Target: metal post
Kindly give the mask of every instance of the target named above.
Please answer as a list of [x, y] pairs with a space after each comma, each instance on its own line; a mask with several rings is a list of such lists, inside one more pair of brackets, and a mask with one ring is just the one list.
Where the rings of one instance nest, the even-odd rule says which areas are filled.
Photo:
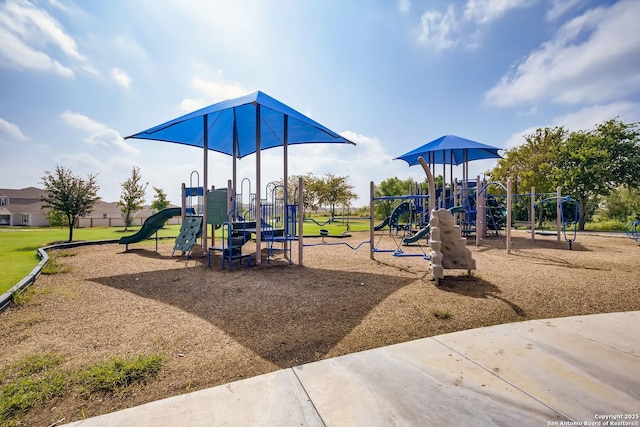
[[483, 230], [484, 220], [484, 204], [481, 199], [481, 185], [480, 176], [477, 174], [476, 187], [476, 246], [480, 246], [481, 234], [485, 231]]
[[203, 213], [202, 222], [202, 254], [207, 253], [208, 249], [207, 220], [208, 209], [207, 208], [208, 171], [208, 115], [203, 115], [203, 124], [204, 128], [203, 135], [203, 147], [204, 151], [203, 172], [204, 175], [203, 180], [203, 208], [202, 215]]
[[507, 254], [511, 254], [511, 233], [512, 211], [512, 185], [511, 178], [507, 178], [507, 198], [506, 202], [507, 206], [507, 210], [506, 233], [506, 250]]
[[261, 222], [262, 218], [261, 213], [261, 173], [260, 166], [261, 134], [260, 129], [261, 115], [260, 104], [256, 104], [256, 197], [255, 217], [256, 221], [256, 252], [255, 256], [256, 265], [261, 265]]
[[370, 246], [370, 259], [375, 260], [374, 253], [374, 241], [375, 235], [374, 230], [375, 232], [374, 219], [374, 192], [375, 186], [373, 181], [370, 181], [370, 207], [369, 211], [370, 221], [369, 240]]
[[559, 186], [557, 187], [556, 202], [556, 218], [557, 236], [557, 240], [559, 243], [561, 239], [562, 221], [562, 215], [561, 208], [562, 210], [561, 196], [562, 198], [561, 191], [561, 187]]
[[238, 135], [236, 117], [236, 110], [237, 109], [233, 108], [233, 142], [232, 175], [232, 182], [233, 182], [231, 195], [233, 195], [236, 209], [233, 214], [232, 223], [238, 219], [237, 202], [236, 198], [237, 190], [237, 168], [238, 144]]
[[530, 221], [531, 239], [532, 241], [535, 240], [535, 224], [536, 220], [535, 209], [535, 187], [531, 187], [531, 217]]
[[182, 208], [181, 213], [181, 224], [185, 224], [184, 223], [186, 212], [186, 184], [182, 182], [181, 191], [181, 204]]
[[303, 266], [303, 249], [304, 245], [303, 241], [304, 211], [304, 198], [303, 194], [304, 190], [304, 182], [302, 177], [299, 177], [298, 188], [298, 252], [299, 256], [298, 263], [299, 266]]
[[[289, 193], [288, 192], [288, 116], [284, 115], [283, 155], [284, 155], [283, 175], [284, 199], [284, 207], [285, 231], [287, 229], [289, 222], [288, 215], [289, 217], [289, 211], [288, 206], [289, 202], [288, 197]], [[286, 232], [285, 233], [284, 248], [285, 259], [287, 256], [290, 242], [286, 239]]]

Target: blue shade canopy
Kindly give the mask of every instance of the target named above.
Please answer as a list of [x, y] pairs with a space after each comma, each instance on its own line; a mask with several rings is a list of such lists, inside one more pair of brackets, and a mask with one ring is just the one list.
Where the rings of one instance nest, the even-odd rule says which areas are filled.
[[[311, 143], [340, 143], [355, 144], [331, 130], [262, 92], [259, 91], [245, 96], [220, 102], [127, 137], [125, 139], [132, 138], [165, 141], [199, 147], [203, 148], [204, 124], [204, 117], [207, 116], [208, 130], [208, 149], [214, 151], [240, 158], [256, 152], [256, 108], [260, 104], [260, 150], [263, 150], [284, 145], [286, 140], [288, 145]], [[285, 133], [285, 121], [289, 123]]]
[[502, 158], [498, 153], [498, 148], [453, 135], [445, 135], [394, 159], [404, 160], [411, 166], [419, 164], [418, 157], [422, 156], [426, 161], [432, 164], [440, 164], [459, 165], [469, 161], [494, 158]]

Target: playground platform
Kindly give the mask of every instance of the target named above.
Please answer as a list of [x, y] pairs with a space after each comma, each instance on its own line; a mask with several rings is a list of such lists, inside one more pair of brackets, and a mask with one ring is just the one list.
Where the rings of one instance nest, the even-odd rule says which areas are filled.
[[598, 425], [640, 425], [640, 311], [520, 322], [452, 333], [347, 355], [299, 366], [212, 388], [173, 397], [113, 413], [68, 424], [74, 426], [295, 426], [382, 426], [395, 425], [418, 426], [452, 425], [499, 426]]

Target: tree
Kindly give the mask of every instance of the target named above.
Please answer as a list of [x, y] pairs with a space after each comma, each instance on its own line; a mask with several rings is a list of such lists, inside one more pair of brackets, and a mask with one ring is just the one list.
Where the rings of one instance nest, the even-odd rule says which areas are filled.
[[44, 186], [45, 194], [41, 199], [42, 203], [42, 208], [48, 208], [64, 215], [69, 227], [69, 235], [68, 242], [73, 241], [73, 230], [76, 223], [79, 218], [90, 213], [95, 205], [100, 199], [97, 195], [99, 188], [94, 175], [88, 175], [86, 180], [73, 176], [72, 171], [61, 166], [57, 166], [54, 172], [44, 171], [44, 175], [41, 179]]
[[562, 126], [552, 128], [538, 128], [535, 133], [524, 136], [525, 143], [506, 152], [503, 158], [498, 160], [496, 167], [488, 173], [490, 180], [506, 183], [507, 178], [511, 178], [513, 191], [517, 194], [529, 193], [531, 187], [535, 187], [537, 193], [548, 192], [554, 192], [557, 185], [549, 178], [555, 166], [558, 151], [566, 139], [568, 133]]
[[604, 209], [602, 209], [601, 214], [604, 219], [617, 220], [625, 223], [630, 220], [635, 219], [638, 214], [640, 214], [640, 191], [636, 190], [631, 190], [627, 185], [623, 185], [612, 191], [603, 201]]
[[[293, 175], [288, 177], [287, 195], [288, 203], [297, 203], [299, 179], [302, 178], [304, 188], [303, 211], [305, 212], [310, 209], [317, 210], [318, 197], [315, 190], [318, 186], [316, 184], [319, 179], [311, 173], [307, 173], [306, 175]], [[283, 178], [275, 182], [278, 187], [278, 192], [277, 196], [280, 198], [284, 198], [283, 184]]]
[[637, 172], [640, 167], [640, 134], [637, 123], [626, 124], [614, 118], [597, 126], [593, 131], [572, 132], [561, 147], [559, 151], [554, 172], [554, 181], [579, 202], [579, 229], [583, 230], [587, 219], [594, 213], [600, 197], [609, 195], [611, 191], [622, 185], [632, 188], [638, 188], [640, 184], [640, 177]]
[[[426, 177], [422, 184], [417, 182], [410, 178], [406, 180], [402, 180], [396, 177], [392, 177], [382, 181], [374, 190], [374, 197], [397, 196], [415, 193], [414, 189], [419, 185], [427, 184]], [[383, 200], [375, 204], [374, 215], [378, 218], [385, 218], [391, 215], [393, 209], [397, 203], [393, 203], [392, 200]], [[442, 175], [438, 175], [434, 180], [436, 183], [436, 188], [442, 188], [443, 179]], [[424, 190], [421, 194], [428, 194]]]
[[[402, 180], [397, 177], [382, 180], [379, 185], [374, 188], [374, 197], [379, 198], [389, 196], [396, 196], [409, 194], [409, 192], [413, 182], [411, 179], [406, 180]], [[375, 204], [374, 215], [379, 218], [385, 218], [391, 215], [394, 205], [391, 200], [383, 200]]]
[[47, 221], [51, 227], [67, 227], [68, 223], [66, 215], [58, 210], [50, 209], [46, 215]]
[[153, 187], [155, 194], [154, 198], [150, 206], [153, 210], [157, 212], [167, 208], [170, 203], [167, 198], [167, 194], [163, 190], [159, 188]]
[[331, 218], [335, 218], [335, 208], [337, 205], [348, 206], [353, 199], [357, 198], [357, 196], [353, 191], [354, 186], [348, 183], [348, 177], [340, 177], [329, 173], [325, 175], [325, 177], [317, 181], [312, 185], [312, 189], [317, 194], [319, 205], [328, 205], [331, 213]]
[[118, 204], [122, 213], [123, 213], [125, 225], [125, 232], [132, 223], [132, 214], [142, 209], [145, 199], [146, 188], [149, 183], [141, 183], [142, 178], [138, 167], [133, 167], [131, 175], [126, 181], [121, 184], [122, 186], [121, 198]]
[[515, 193], [526, 192], [533, 186], [537, 193], [554, 192], [557, 186], [562, 187], [563, 193], [568, 194], [578, 201], [579, 209], [579, 227], [582, 231], [587, 220], [594, 213], [600, 198], [607, 195], [614, 189], [621, 185], [636, 188], [640, 187], [640, 174], [636, 173], [640, 166], [640, 134], [637, 123], [623, 123], [617, 119], [613, 119], [596, 126], [594, 130], [569, 132], [561, 127], [538, 129], [534, 134], [525, 136], [525, 144], [508, 151], [504, 158], [498, 161], [498, 165], [489, 174], [493, 180], [499, 181], [511, 177]]

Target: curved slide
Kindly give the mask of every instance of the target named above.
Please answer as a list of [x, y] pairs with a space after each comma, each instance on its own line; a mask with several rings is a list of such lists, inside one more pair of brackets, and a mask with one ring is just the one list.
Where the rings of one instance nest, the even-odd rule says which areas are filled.
[[123, 236], [119, 241], [120, 244], [125, 244], [136, 243], [147, 239], [164, 226], [167, 220], [173, 217], [181, 215], [182, 210], [179, 208], [166, 208], [147, 218], [138, 232], [129, 236]]
[[407, 245], [418, 242], [418, 241], [427, 236], [428, 236], [430, 229], [430, 228], [427, 224], [427, 226], [421, 229], [413, 235], [409, 237], [405, 237], [402, 241], [403, 245]]
[[410, 202], [403, 202], [395, 208], [392, 212], [390, 216], [386, 218], [383, 222], [375, 226], [374, 229], [375, 231], [379, 231], [385, 228], [388, 224], [390, 228], [397, 227], [401, 215], [409, 211], [411, 207]]
[[391, 217], [386, 217], [383, 222], [382, 222], [377, 225], [375, 225], [374, 229], [375, 231], [379, 231], [383, 229], [388, 225], [390, 218]]

